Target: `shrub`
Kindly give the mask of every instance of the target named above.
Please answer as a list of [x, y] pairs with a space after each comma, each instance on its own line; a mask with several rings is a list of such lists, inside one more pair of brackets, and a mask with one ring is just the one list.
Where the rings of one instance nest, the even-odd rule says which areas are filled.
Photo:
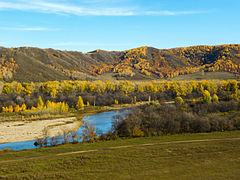
[[182, 98], [180, 97], [176, 97], [175, 99], [175, 103], [178, 107], [179, 106], [183, 105], [184, 102]]
[[217, 95], [215, 93], [212, 98], [213, 103], [218, 103], [219, 101], [219, 99]]
[[211, 103], [211, 101], [212, 99], [210, 94], [209, 91], [205, 90], [203, 93], [203, 103], [208, 103], [206, 104]]
[[220, 131], [238, 129], [240, 128], [239, 112], [235, 112], [235, 116], [222, 116], [218, 115], [219, 111], [229, 112], [230, 111], [236, 110], [239, 108], [237, 103], [233, 101], [234, 102], [226, 102], [206, 104], [196, 104], [189, 106], [184, 107], [184, 109], [169, 106], [159, 105], [158, 106], [149, 104], [135, 108], [125, 119], [119, 115], [114, 123], [113, 129], [113, 133], [121, 137], [128, 137], [132, 136], [136, 137], [146, 135], [144, 136], [155, 135], [171, 134], [182, 133], [196, 133], [205, 132]]

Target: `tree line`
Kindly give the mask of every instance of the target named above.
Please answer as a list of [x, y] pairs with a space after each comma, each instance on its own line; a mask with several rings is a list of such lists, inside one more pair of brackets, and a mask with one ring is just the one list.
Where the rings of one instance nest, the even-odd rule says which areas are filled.
[[239, 83], [235, 80], [222, 81], [216, 80], [203, 81], [145, 81], [141, 82], [121, 81], [112, 82], [108, 81], [60, 81], [49, 81], [42, 83], [21, 83], [17, 82], [7, 83], [0, 82], [0, 107], [3, 113], [4, 112], [20, 111], [24, 109], [30, 109], [33, 107], [37, 108], [38, 104], [38, 98], [41, 97], [44, 103], [50, 102], [59, 103], [64, 103], [71, 107], [78, 109], [76, 106], [80, 96], [82, 99], [82, 104], [89, 106], [97, 106], [118, 104], [137, 103], [135, 102], [154, 100], [164, 101], [171, 100], [177, 97], [181, 97], [187, 100], [199, 100], [209, 94], [212, 98], [214, 96], [222, 100], [232, 100], [239, 101]]

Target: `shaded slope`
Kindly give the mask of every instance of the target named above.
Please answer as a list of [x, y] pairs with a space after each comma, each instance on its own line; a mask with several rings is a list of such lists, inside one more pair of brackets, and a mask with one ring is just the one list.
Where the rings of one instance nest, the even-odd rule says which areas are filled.
[[21, 53], [17, 53], [15, 56], [15, 57], [17, 60], [18, 67], [19, 67], [14, 75], [13, 74], [13, 79], [19, 81], [41, 81], [54, 80], [58, 80], [71, 79], [62, 73], [55, 70], [49, 67], [45, 64], [40, 61], [38, 61], [35, 59], [27, 56]]

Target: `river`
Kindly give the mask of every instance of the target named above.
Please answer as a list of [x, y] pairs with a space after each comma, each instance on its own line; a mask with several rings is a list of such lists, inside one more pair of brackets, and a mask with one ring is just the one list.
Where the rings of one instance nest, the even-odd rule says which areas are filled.
[[[121, 109], [119, 110], [114, 110], [106, 112], [99, 113], [83, 117], [83, 120], [89, 120], [92, 125], [96, 127], [96, 130], [103, 132], [101, 133], [106, 133], [109, 131], [111, 131], [112, 125], [113, 120], [115, 120], [115, 116], [118, 115], [126, 115], [129, 111], [129, 109]], [[3, 149], [8, 148], [14, 150], [33, 149], [37, 148], [34, 144], [34, 142], [37, 140], [31, 140], [29, 141], [16, 142], [10, 143], [0, 144], [0, 149]], [[81, 126], [78, 130], [80, 133], [82, 130]]]

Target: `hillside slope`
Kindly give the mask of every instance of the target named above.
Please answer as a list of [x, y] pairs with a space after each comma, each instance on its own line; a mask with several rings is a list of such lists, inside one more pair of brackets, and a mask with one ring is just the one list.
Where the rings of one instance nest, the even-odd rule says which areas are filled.
[[234, 73], [238, 74], [240, 71], [240, 44], [229, 44], [231, 45], [209, 46], [197, 46], [180, 48], [166, 49], [158, 49], [150, 47], [142, 47], [120, 52], [118, 51], [106, 51], [98, 50], [87, 53], [83, 53], [75, 51], [63, 51], [51, 49], [42, 49], [29, 47], [9, 48], [0, 47], [0, 79], [6, 80], [29, 81], [65, 80], [73, 79], [86, 80], [90, 80], [101, 79], [104, 75], [109, 73], [113, 78], [133, 79], [137, 79], [151, 78], [155, 79], [164, 78], [172, 78], [181, 75], [204, 71], [221, 71]]

